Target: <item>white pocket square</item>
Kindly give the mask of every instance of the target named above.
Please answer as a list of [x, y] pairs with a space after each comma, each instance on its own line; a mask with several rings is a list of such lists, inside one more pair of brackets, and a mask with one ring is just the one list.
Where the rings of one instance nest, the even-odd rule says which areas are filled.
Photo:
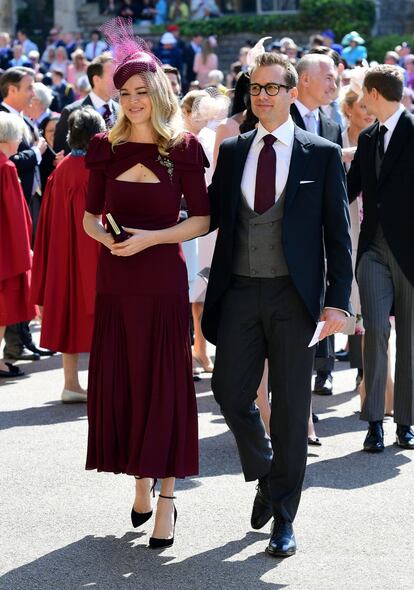
[[314, 180], [303, 180], [299, 182], [301, 183], [299, 184], [306, 184], [313, 183], [316, 181]]

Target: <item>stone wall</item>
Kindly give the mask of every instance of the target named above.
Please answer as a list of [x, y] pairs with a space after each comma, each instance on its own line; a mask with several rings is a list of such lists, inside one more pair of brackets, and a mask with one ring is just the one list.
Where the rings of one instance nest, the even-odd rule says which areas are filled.
[[414, 31], [414, 0], [377, 0], [377, 12], [376, 35], [384, 35], [394, 33], [408, 33], [412, 34]]

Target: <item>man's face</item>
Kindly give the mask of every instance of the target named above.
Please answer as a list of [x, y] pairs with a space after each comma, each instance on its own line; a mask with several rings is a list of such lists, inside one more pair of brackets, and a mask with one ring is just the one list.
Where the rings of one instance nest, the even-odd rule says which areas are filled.
[[[290, 106], [296, 97], [297, 93], [296, 88], [288, 90], [281, 87], [277, 96], [269, 96], [262, 87], [259, 96], [251, 96], [251, 105], [254, 113], [265, 127], [269, 130], [273, 130], [288, 118], [290, 110]], [[282, 66], [276, 65], [258, 67], [252, 72], [250, 84], [259, 84], [263, 86], [270, 83], [281, 84], [286, 85], [285, 76], [285, 70]]]
[[329, 104], [335, 95], [336, 89], [336, 75], [334, 63], [332, 60], [326, 61], [321, 61], [311, 65], [303, 78], [304, 93], [314, 106], [314, 108]]
[[15, 59], [19, 59], [23, 54], [23, 47], [20, 45], [15, 45], [13, 49], [13, 54]]
[[193, 38], [194, 43], [200, 46], [201, 46], [203, 40], [203, 36], [199, 35], [198, 35]]
[[365, 105], [367, 113], [371, 115], [377, 116], [376, 109], [376, 100], [375, 102], [376, 90], [372, 89], [370, 93], [364, 85], [363, 87], [363, 101]]
[[23, 111], [28, 109], [34, 96], [34, 92], [33, 88], [34, 80], [32, 76], [26, 75], [20, 82], [19, 86], [10, 86], [8, 95], [12, 99], [13, 105], [16, 110]]
[[94, 76], [94, 91], [105, 100], [108, 100], [114, 93], [115, 89], [113, 83], [113, 73], [114, 67], [112, 62], [108, 62], [103, 65], [103, 73], [101, 77], [97, 76]]
[[176, 74], [174, 73], [167, 73], [166, 75], [170, 82], [173, 92], [176, 96], [179, 96], [181, 92], [181, 87]]

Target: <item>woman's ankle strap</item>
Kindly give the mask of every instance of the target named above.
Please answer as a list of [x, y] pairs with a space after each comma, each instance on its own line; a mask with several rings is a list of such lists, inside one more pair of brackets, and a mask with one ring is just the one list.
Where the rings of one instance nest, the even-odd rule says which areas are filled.
[[172, 500], [176, 499], [176, 496], [170, 496], [162, 495], [160, 492], [159, 497], [166, 499], [170, 499]]

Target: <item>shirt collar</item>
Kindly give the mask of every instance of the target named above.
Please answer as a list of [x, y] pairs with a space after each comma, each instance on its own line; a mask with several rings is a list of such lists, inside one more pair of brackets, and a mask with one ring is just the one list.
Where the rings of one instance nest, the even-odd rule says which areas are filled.
[[93, 90], [91, 90], [89, 94], [89, 96], [96, 111], [97, 110], [101, 109], [107, 103], [112, 112], [112, 100], [110, 99], [107, 101], [102, 100], [99, 96], [95, 94]]
[[43, 120], [53, 115], [50, 109], [48, 107], [40, 116], [39, 118], [34, 121], [37, 126], [39, 126]]
[[[310, 109], [297, 99], [295, 101], [296, 108], [297, 107], [302, 118], [303, 119], [310, 111]], [[319, 108], [317, 108], [313, 110], [312, 111], [315, 117], [316, 121], [319, 121]]]
[[[290, 115], [285, 122], [270, 133], [279, 141], [285, 145], [289, 146], [293, 140], [294, 134], [294, 124]], [[256, 135], [253, 142], [255, 145], [261, 141], [265, 135], [269, 135], [269, 131], [265, 129], [261, 123], [259, 122]]]
[[383, 123], [387, 128], [387, 132], [389, 132], [392, 134], [397, 124], [402, 113], [403, 112], [405, 111], [405, 107], [401, 104], [400, 103], [399, 107], [396, 112]]
[[9, 112], [13, 114], [17, 114], [18, 116], [22, 116], [22, 113], [13, 108], [12, 106], [8, 104], [3, 101], [1, 104], [2, 104], [2, 106], [6, 107], [6, 108]]

